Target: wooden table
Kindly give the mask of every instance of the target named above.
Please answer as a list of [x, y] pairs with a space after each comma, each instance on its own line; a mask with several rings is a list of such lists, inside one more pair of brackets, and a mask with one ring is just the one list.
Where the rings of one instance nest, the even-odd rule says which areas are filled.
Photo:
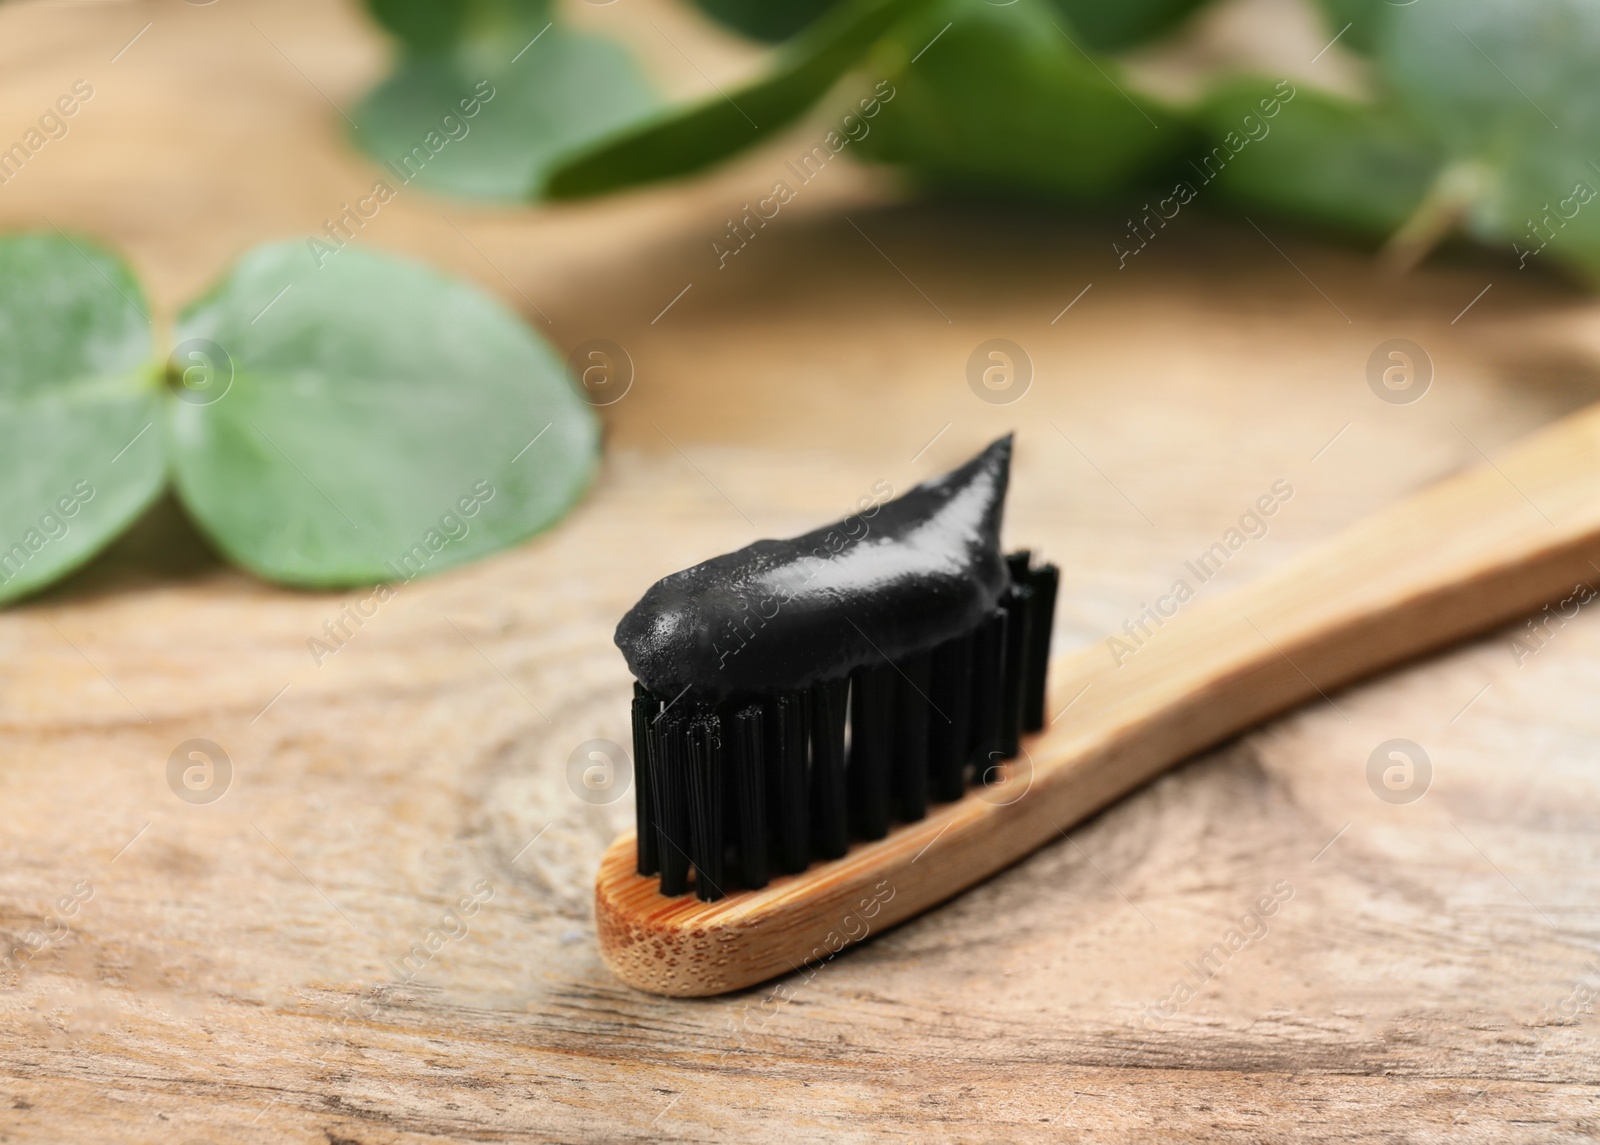
[[[436, 261], [499, 291], [564, 348], [598, 335], [623, 343], [638, 365], [635, 389], [609, 410], [603, 476], [567, 522], [519, 550], [404, 589], [319, 668], [306, 643], [349, 597], [275, 589], [221, 565], [169, 503], [70, 583], [0, 616], [0, 938], [47, 926], [61, 936], [0, 990], [0, 1140], [137, 1142], [710, 1139], [1556, 1141], [1594, 1133], [1600, 1042], [1584, 989], [1598, 979], [1600, 624], [1586, 611], [1520, 664], [1505, 632], [1298, 711], [1185, 766], [965, 896], [820, 968], [734, 997], [686, 1002], [641, 995], [612, 980], [596, 955], [588, 895], [598, 854], [631, 814], [631, 800], [589, 806], [568, 786], [568, 755], [592, 737], [626, 742], [628, 677], [609, 635], [618, 615], [653, 578], [714, 553], [839, 516], [879, 479], [903, 490], [1013, 427], [1020, 442], [1008, 534], [1063, 564], [1058, 648], [1104, 641], [1279, 478], [1294, 497], [1204, 592], [1238, 584], [1369, 511], [1592, 399], [1599, 367], [1592, 302], [1503, 258], [1456, 252], [1403, 281], [1383, 279], [1360, 252], [1261, 224], [1185, 215], [1123, 271], [1109, 252], [1122, 220], [1019, 207], [905, 206], [890, 183], [838, 164], [724, 270], [709, 253], [729, 211], [771, 180], [793, 138], [706, 181], [559, 211], [484, 210], [406, 192], [360, 238]], [[295, 2], [43, 4], [0, 7], [0, 136], [10, 139], [78, 77], [97, 89], [71, 129], [0, 190], [0, 225], [79, 227], [127, 252], [164, 316], [256, 241], [311, 233], [376, 176], [342, 141], [338, 114], [382, 68], [382, 46], [350, 8]], [[665, 3], [585, 11], [645, 44], [653, 18], [718, 78], [748, 66], [747, 55]], [[1367, 387], [1367, 356], [1391, 336], [1417, 340], [1437, 367], [1424, 401], [1390, 406]], [[999, 336], [1024, 346], [1036, 375], [1014, 405], [980, 402], [964, 378], [973, 347]], [[1431, 788], [1408, 805], [1380, 801], [1366, 781], [1369, 754], [1392, 737], [1423, 744], [1434, 766]], [[222, 744], [235, 768], [223, 798], [191, 806], [167, 786], [168, 755], [195, 736]], [[1174, 1002], [1176, 982], [1274, 885], [1286, 902], [1191, 1000]], [[705, 83], [676, 56], [653, 50], [664, 87], [688, 95]], [[452, 935], [419, 970], [399, 960], [439, 928]], [[445, 914], [464, 894], [484, 901], [460, 926]], [[64, 928], [48, 918], [78, 894]]]

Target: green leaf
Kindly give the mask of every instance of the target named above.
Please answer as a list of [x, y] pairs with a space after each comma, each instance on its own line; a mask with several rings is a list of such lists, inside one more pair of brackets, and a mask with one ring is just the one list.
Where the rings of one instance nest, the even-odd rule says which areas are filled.
[[1422, 202], [1440, 167], [1437, 149], [1391, 109], [1361, 104], [1302, 86], [1285, 102], [1281, 80], [1240, 78], [1209, 94], [1195, 112], [1215, 143], [1209, 155], [1197, 156], [1189, 165], [1196, 190], [1213, 180], [1219, 194], [1246, 208], [1260, 208], [1364, 236], [1384, 238], [1400, 227]]
[[214, 343], [231, 367], [231, 384], [212, 386], [201, 400], [172, 400], [167, 418], [174, 479], [181, 499], [207, 535], [232, 559], [268, 579], [309, 587], [391, 582], [445, 569], [516, 543], [555, 522], [583, 492], [596, 468], [598, 420], [567, 378], [563, 364], [542, 338], [485, 292], [411, 261], [351, 246], [319, 261], [297, 242], [257, 248], [179, 319], [179, 341]]
[[693, 0], [697, 7], [721, 24], [754, 39], [774, 43], [788, 39], [803, 30], [840, 0]]
[[857, 147], [866, 155], [902, 166], [928, 184], [992, 193], [1078, 197], [1104, 195], [1142, 177], [1158, 165], [1197, 146], [1196, 134], [1177, 116], [1120, 81], [1113, 61], [1093, 58], [1041, 0], [1024, 0], [999, 8], [974, 0], [953, 0], [903, 28], [896, 35], [905, 63], [890, 75], [894, 93]]
[[1485, 242], [1516, 244], [1521, 253], [1545, 246], [1591, 270], [1600, 270], [1600, 202], [1591, 202], [1600, 186], [1600, 91], [1594, 64], [1600, 56], [1600, 5], [1586, 0], [1461, 0], [1450, 5], [1420, 4], [1387, 12], [1378, 56], [1384, 75], [1417, 123], [1436, 140], [1448, 159], [1441, 179], [1449, 183], [1429, 209], [1454, 209], [1467, 231]]
[[156, 497], [165, 481], [158, 422], [160, 395], [150, 370], [151, 336], [145, 301], [131, 273], [118, 259], [87, 241], [60, 235], [25, 235], [0, 238], [0, 601], [11, 600], [49, 584], [97, 553]]
[[435, 0], [367, 0], [367, 8], [374, 19], [398, 39], [408, 50], [421, 53], [441, 52], [452, 49], [464, 30], [466, 13], [463, 5]]
[[464, 41], [514, 43], [513, 50], [549, 21], [550, 0], [367, 0], [368, 12], [410, 52], [431, 55], [457, 51]]
[[1412, 109], [1455, 153], [1498, 159], [1584, 150], [1600, 128], [1600, 88], [1593, 65], [1600, 48], [1600, 6], [1585, 0], [1458, 0], [1449, 5], [1419, 5], [1393, 11], [1386, 26], [1380, 59], [1387, 80]]
[[1072, 28], [1081, 35], [1084, 46], [1100, 51], [1115, 51], [1135, 46], [1167, 32], [1207, 0], [1053, 0], [1054, 5], [1066, 16]]
[[600, 194], [651, 181], [685, 175], [702, 170], [761, 141], [799, 118], [899, 20], [933, 0], [848, 0], [833, 9], [780, 52], [772, 70], [758, 82], [710, 98], [687, 109], [676, 109], [568, 161], [551, 174], [544, 190], [550, 198], [567, 199]]
[[408, 183], [443, 194], [490, 200], [520, 200], [541, 183], [551, 165], [572, 150], [638, 119], [656, 105], [656, 98], [627, 51], [609, 38], [576, 32], [548, 22], [522, 43], [505, 42], [497, 59], [479, 63], [488, 53], [482, 44], [447, 55], [410, 55], [401, 60], [395, 72], [365, 97], [354, 114], [359, 128], [351, 138], [386, 169], [386, 179], [396, 189]]
[[1396, 6], [1387, 0], [1319, 0], [1319, 5], [1324, 15], [1328, 38], [1336, 37], [1341, 47], [1360, 54], [1370, 54], [1378, 43], [1379, 31], [1386, 12]]

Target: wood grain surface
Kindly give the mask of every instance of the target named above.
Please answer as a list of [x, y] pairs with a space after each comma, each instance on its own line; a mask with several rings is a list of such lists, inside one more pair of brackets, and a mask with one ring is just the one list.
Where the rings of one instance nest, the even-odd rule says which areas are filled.
[[[585, 804], [567, 780], [573, 749], [595, 737], [626, 743], [628, 675], [609, 638], [616, 618], [654, 578], [721, 550], [839, 516], [878, 480], [905, 489], [1010, 427], [1019, 437], [1007, 542], [1035, 547], [1063, 565], [1057, 649], [1103, 645], [1281, 479], [1294, 493], [1197, 597], [1244, 583], [1352, 522], [1600, 395], [1600, 312], [1588, 299], [1497, 256], [1449, 252], [1403, 281], [1377, 275], [1368, 256], [1257, 216], [1254, 223], [1185, 214], [1122, 271], [1109, 249], [1122, 217], [964, 204], [906, 206], [891, 182], [836, 163], [724, 270], [709, 249], [729, 213], [770, 180], [815, 124], [708, 180], [555, 211], [488, 210], [405, 193], [359, 240], [428, 258], [497, 290], [563, 347], [606, 336], [630, 350], [638, 380], [607, 416], [607, 458], [596, 488], [560, 527], [511, 553], [403, 589], [320, 667], [306, 643], [350, 598], [266, 586], [217, 562], [170, 503], [72, 581], [0, 618], [0, 937], [55, 936], [0, 989], [0, 1141], [858, 1140], [1559, 1141], [1593, 1137], [1600, 1061], [1592, 994], [1600, 985], [1599, 623], [1587, 607], [1529, 651], [1520, 625], [1303, 708], [1187, 764], [951, 903], [816, 969], [740, 995], [689, 1001], [645, 996], [612, 979], [597, 956], [589, 896], [598, 856], [631, 817], [631, 800]], [[0, 189], [0, 226], [80, 228], [125, 251], [164, 319], [250, 244], [311, 233], [377, 176], [344, 142], [341, 112], [383, 68], [383, 47], [351, 7], [304, 0], [71, 4], [0, 4], [0, 140], [11, 140], [79, 77], [97, 89], [71, 127]], [[667, 3], [573, 7], [642, 46], [666, 91], [695, 95], [751, 66], [749, 54]], [[1436, 374], [1422, 401], [1393, 406], [1367, 386], [1368, 355], [1395, 336], [1425, 347]], [[964, 376], [974, 347], [1001, 336], [1026, 348], [1035, 377], [1013, 405], [979, 401]], [[168, 756], [191, 737], [222, 745], [234, 774], [214, 803], [184, 803], [167, 784]], [[1367, 782], [1369, 755], [1396, 737], [1423, 746], [1433, 771], [1422, 799], [1387, 803]]]

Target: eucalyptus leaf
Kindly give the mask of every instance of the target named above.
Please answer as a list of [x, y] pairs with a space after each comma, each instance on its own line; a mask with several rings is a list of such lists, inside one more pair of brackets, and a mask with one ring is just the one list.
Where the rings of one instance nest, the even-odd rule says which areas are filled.
[[353, 140], [382, 165], [394, 190], [411, 183], [428, 190], [462, 197], [509, 201], [524, 199], [553, 163], [577, 148], [638, 120], [657, 105], [656, 96], [629, 54], [618, 42], [545, 21], [543, 27], [520, 31], [514, 39], [464, 40], [455, 52], [404, 55], [393, 74], [368, 93], [356, 110]]
[[1072, 28], [1081, 35], [1085, 46], [1101, 51], [1116, 51], [1132, 47], [1155, 38], [1171, 29], [1207, 0], [1065, 0], [1053, 0], [1054, 5], [1066, 16]]
[[696, 6], [719, 23], [753, 39], [774, 43], [788, 39], [806, 28], [825, 12], [837, 4], [840, 0], [693, 0]]
[[1380, 28], [1386, 12], [1396, 6], [1388, 0], [1318, 0], [1324, 16], [1330, 39], [1337, 37], [1337, 44], [1346, 49], [1363, 55], [1372, 53], [1378, 41]]
[[445, 52], [452, 50], [464, 31], [466, 11], [463, 5], [435, 0], [367, 0], [367, 7], [374, 20], [398, 39], [410, 51], [421, 53]]
[[512, 51], [549, 20], [550, 0], [367, 0], [367, 8], [376, 21], [399, 40], [409, 52], [427, 55], [457, 52], [466, 41], [514, 44]]
[[1600, 269], [1600, 203], [1591, 202], [1600, 186], [1600, 89], [1594, 62], [1600, 58], [1600, 5], [1589, 0], [1459, 0], [1451, 5], [1419, 4], [1386, 13], [1378, 56], [1385, 77], [1416, 121], [1437, 141], [1448, 160], [1429, 208], [1446, 217], [1456, 211], [1467, 231], [1483, 241], [1516, 245], [1521, 253], [1548, 245], [1592, 271]]
[[1178, 115], [1119, 80], [1115, 61], [1094, 57], [1044, 0], [1020, 0], [1000, 8], [978, 0], [950, 0], [896, 31], [902, 65], [890, 75], [895, 93], [858, 147], [864, 155], [900, 165], [928, 184], [992, 193], [1079, 197], [1103, 195], [1124, 187], [1199, 144], [1198, 136]]
[[600, 194], [643, 183], [695, 173], [752, 146], [799, 118], [896, 23], [934, 0], [845, 0], [780, 51], [772, 69], [761, 80], [711, 97], [686, 109], [675, 109], [565, 162], [552, 173], [544, 189], [549, 198], [564, 199]]
[[172, 400], [167, 425], [175, 484], [186, 507], [213, 542], [234, 561], [269, 579], [307, 587], [401, 581], [461, 564], [524, 539], [553, 523], [579, 498], [596, 468], [598, 419], [569, 382], [561, 359], [527, 325], [482, 290], [409, 260], [350, 247], [320, 265], [301, 243], [282, 243], [251, 251], [179, 319], [179, 343], [218, 347], [230, 381], [210, 388], [201, 400]]
[[0, 238], [0, 601], [13, 599], [49, 584], [97, 553], [155, 498], [165, 483], [159, 424], [160, 395], [150, 366], [151, 336], [146, 304], [136, 281], [120, 261], [83, 238], [32, 234]]
[[[1207, 95], [1195, 113], [1226, 161], [1199, 170], [1202, 179], [1214, 170], [1217, 192], [1247, 208], [1260, 208], [1367, 237], [1388, 237], [1412, 215], [1427, 194], [1441, 165], [1437, 148], [1391, 108], [1362, 104], [1301, 85], [1288, 103], [1279, 98], [1278, 80], [1241, 78]], [[1227, 144], [1231, 133], [1234, 141], [1249, 140], [1232, 155]]]

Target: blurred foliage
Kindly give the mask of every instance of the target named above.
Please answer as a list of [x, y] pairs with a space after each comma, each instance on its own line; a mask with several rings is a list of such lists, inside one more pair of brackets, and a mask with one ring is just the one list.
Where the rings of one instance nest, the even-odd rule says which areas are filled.
[[1338, 36], [1338, 43], [1347, 50], [1364, 55], [1370, 54], [1376, 46], [1378, 30], [1384, 9], [1391, 6], [1388, 0], [1318, 0], [1331, 36]]
[[1460, 227], [1485, 242], [1516, 241], [1521, 250], [1539, 251], [1546, 245], [1593, 275], [1600, 275], [1600, 204], [1589, 205], [1600, 179], [1600, 4], [1592, 0], [1458, 0], [1450, 5], [1418, 5], [1386, 11], [1377, 46], [1377, 60], [1396, 99], [1443, 152], [1446, 162], [1425, 209], [1435, 214], [1434, 225], [1422, 234]]
[[1082, 37], [1086, 45], [1098, 51], [1112, 52], [1140, 45], [1171, 29], [1202, 4], [1204, 0], [1052, 0], [1068, 23]]
[[1438, 150], [1395, 109], [1365, 104], [1300, 87], [1288, 112], [1266, 117], [1260, 103], [1276, 90], [1274, 81], [1242, 76], [1212, 90], [1195, 111], [1210, 140], [1225, 140], [1228, 132], [1259, 122], [1268, 134], [1258, 141], [1271, 146], [1247, 146], [1231, 157], [1216, 175], [1217, 191], [1242, 207], [1265, 209], [1356, 235], [1388, 235], [1403, 225], [1426, 195], [1439, 167]]
[[696, 6], [717, 22], [747, 37], [769, 43], [781, 42], [801, 32], [827, 10], [837, 5], [840, 0], [694, 0]]
[[[758, 78], [685, 105], [663, 106], [630, 53], [617, 41], [565, 25], [553, 0], [366, 0], [396, 46], [395, 69], [360, 102], [354, 139], [384, 166], [378, 201], [402, 184], [497, 201], [587, 197], [692, 174], [744, 152], [818, 108], [817, 161], [845, 150], [932, 190], [1132, 206], [1145, 229], [1193, 200], [1274, 214], [1381, 244], [1403, 266], [1455, 234], [1600, 278], [1600, 0], [1470, 0], [1401, 4], [1375, 0], [1315, 0], [1333, 51], [1359, 57], [1368, 95], [1352, 100], [1290, 77], [1217, 72], [1196, 98], [1178, 103], [1144, 90], [1123, 55], [1179, 37], [1205, 0], [689, 0], [703, 17], [773, 48]], [[94, 556], [171, 482], [196, 523], [228, 556], [266, 578], [315, 587], [407, 579], [498, 550], [550, 524], [583, 492], [599, 450], [596, 420], [547, 343], [487, 294], [413, 262], [355, 249], [330, 238], [252, 251], [179, 319], [179, 348], [159, 362], [140, 285], [118, 258], [87, 241], [57, 234], [0, 238], [0, 557], [0, 602], [37, 591]]]
[[925, 183], [977, 191], [1000, 190], [1047, 196], [1082, 197], [1106, 195], [1133, 184], [1203, 141], [1187, 122], [1155, 100], [1130, 93], [1115, 77], [1115, 64], [1097, 62], [1072, 43], [1048, 0], [1018, 0], [1003, 7], [961, 0], [943, 0], [894, 30], [896, 50], [884, 58], [905, 61], [889, 71], [896, 93], [861, 142], [862, 154], [912, 170]]
[[360, 129], [353, 134], [374, 157], [382, 160], [392, 185], [411, 183], [436, 192], [467, 198], [514, 201], [545, 181], [550, 167], [576, 149], [634, 122], [658, 105], [649, 85], [623, 48], [609, 39], [550, 24], [504, 54], [504, 62], [522, 50], [515, 62], [474, 68], [469, 61], [484, 54], [481, 41], [453, 52], [408, 55], [395, 73], [366, 96], [353, 113]]
[[[1177, 179], [1212, 203], [1265, 211], [1387, 245], [1389, 257], [1405, 265], [1454, 234], [1512, 250], [1524, 264], [1545, 252], [1592, 278], [1600, 273], [1600, 148], [1600, 0], [1461, 0], [1400, 5], [1378, 0], [1315, 0], [1333, 51], [1363, 58], [1370, 94], [1349, 100], [1293, 79], [1217, 72], [1200, 97], [1177, 105], [1142, 90], [1121, 55], [1181, 35], [1205, 0], [694, 0], [699, 12], [735, 33], [778, 46], [758, 79], [691, 103], [663, 108], [632, 97], [606, 102], [595, 93], [628, 87], [631, 66], [619, 57], [563, 69], [554, 55], [585, 52], [584, 40], [554, 25], [540, 80], [518, 80], [520, 94], [488, 109], [480, 136], [437, 160], [429, 184], [494, 197], [581, 197], [691, 174], [748, 149], [820, 103], [835, 107], [857, 157], [892, 166], [928, 188], [1063, 201], [1137, 201]], [[520, 38], [560, 17], [534, 0], [476, 0], [454, 4], [368, 0], [401, 45], [396, 74], [370, 98], [366, 111], [385, 128], [357, 133], [377, 158], [426, 125], [474, 73], [461, 62], [470, 56], [484, 73], [503, 77]], [[887, 90], [868, 130], [848, 132], [857, 99]], [[448, 83], [424, 64], [450, 59]], [[489, 112], [510, 122], [490, 130]]]
[[178, 347], [215, 346], [231, 377], [226, 393], [168, 401], [166, 435], [175, 490], [197, 524], [228, 557], [268, 580], [313, 587], [392, 583], [464, 563], [525, 539], [560, 518], [587, 487], [599, 453], [598, 421], [552, 347], [488, 292], [417, 262], [352, 244], [330, 256], [314, 255], [303, 241], [286, 241], [252, 250], [178, 317]]
[[569, 198], [597, 194], [648, 181], [691, 173], [743, 150], [802, 116], [896, 23], [926, 0], [860, 0], [840, 6], [781, 49], [769, 71], [758, 81], [685, 110], [675, 109], [645, 122], [562, 166], [542, 189], [552, 198]]
[[138, 284], [122, 262], [87, 241], [53, 234], [0, 239], [0, 378], [0, 602], [28, 594], [61, 577], [102, 549], [158, 495], [164, 480], [160, 435], [149, 431], [159, 412], [159, 395], [147, 381], [151, 336], [146, 304]]
[[259, 575], [282, 583], [322, 587], [407, 581], [504, 548], [554, 522], [582, 494], [598, 459], [598, 421], [549, 345], [488, 293], [415, 262], [358, 248], [314, 250], [298, 240], [256, 249], [179, 317], [176, 350], [159, 361], [140, 287], [123, 262], [86, 239], [55, 234], [0, 237], [0, 434], [0, 603], [29, 594], [58, 580], [112, 542], [171, 481], [191, 518], [224, 554]]
[[648, 82], [627, 51], [608, 38], [573, 30], [553, 20], [547, 0], [369, 0], [369, 9], [399, 42], [402, 51], [394, 73], [365, 96], [354, 112], [354, 139], [386, 168], [391, 180], [465, 198], [514, 201], [541, 185], [552, 162], [656, 109], [657, 100]]
[[[521, 44], [550, 22], [551, 0], [367, 0], [367, 8], [374, 19], [399, 40], [408, 52], [419, 55], [472, 55], [484, 51], [493, 53], [499, 43]], [[494, 63], [493, 58], [480, 63]]]

